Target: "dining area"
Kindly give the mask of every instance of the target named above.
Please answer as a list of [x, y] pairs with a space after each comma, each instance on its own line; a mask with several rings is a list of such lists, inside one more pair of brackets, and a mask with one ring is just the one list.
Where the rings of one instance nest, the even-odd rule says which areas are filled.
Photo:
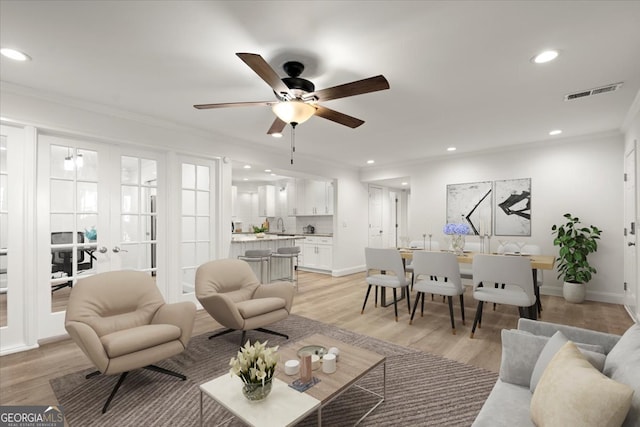
[[[470, 334], [471, 339], [482, 326], [483, 312], [493, 309], [516, 311], [519, 317], [537, 319], [541, 317], [543, 309], [540, 294], [543, 270], [554, 270], [555, 256], [540, 253], [534, 245], [519, 245], [501, 244], [497, 251], [489, 252], [481, 245], [468, 245], [469, 250], [455, 251], [451, 248], [442, 251], [435, 242], [422, 245], [418, 242], [411, 242], [410, 246], [385, 248], [365, 248], [366, 271], [365, 276], [367, 287], [361, 314], [366, 315], [367, 303], [371, 297], [376, 308], [379, 301], [382, 308], [393, 306], [395, 321], [404, 321], [403, 311], [406, 303], [406, 321], [411, 325], [438, 320], [429, 318], [429, 308], [425, 313], [425, 296], [430, 295], [431, 303], [447, 303], [452, 335], [457, 333], [456, 324], [466, 325], [467, 318], [473, 319]], [[467, 299], [466, 310], [475, 305], [475, 314], [465, 313], [465, 295]], [[416, 319], [417, 306], [420, 305], [420, 320]]]

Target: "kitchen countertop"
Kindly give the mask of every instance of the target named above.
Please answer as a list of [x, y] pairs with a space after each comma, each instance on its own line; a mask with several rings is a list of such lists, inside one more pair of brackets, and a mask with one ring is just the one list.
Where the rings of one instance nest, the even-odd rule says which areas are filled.
[[269, 241], [286, 240], [290, 240], [303, 239], [305, 236], [294, 235], [286, 236], [271, 234], [265, 234], [265, 237], [261, 238], [257, 238], [254, 234], [234, 234], [231, 239], [231, 243], [241, 243], [252, 242]]
[[333, 237], [333, 233], [291, 233], [271, 232], [267, 232], [266, 235], [290, 236], [311, 237], [315, 236], [320, 237]]

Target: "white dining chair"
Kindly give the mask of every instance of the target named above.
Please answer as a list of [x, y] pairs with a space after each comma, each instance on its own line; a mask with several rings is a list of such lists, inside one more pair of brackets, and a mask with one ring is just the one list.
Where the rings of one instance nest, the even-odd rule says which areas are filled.
[[[477, 310], [470, 337], [473, 338], [476, 326], [481, 326], [483, 306], [484, 302], [492, 302], [500, 304], [513, 305], [519, 307], [520, 317], [526, 317], [537, 318], [536, 301], [530, 259], [526, 257], [517, 257], [480, 254], [476, 254], [473, 259], [473, 296], [478, 302]], [[505, 286], [494, 287], [494, 283], [505, 284]], [[525, 310], [528, 315], [524, 316]]]
[[[411, 242], [409, 247], [412, 249], [434, 251], [440, 251], [440, 246], [438, 242], [432, 241], [431, 242], [423, 240], [415, 240]], [[413, 261], [409, 260], [405, 265], [405, 272], [409, 274], [411, 278], [411, 288], [413, 291], [414, 276], [413, 265]]]
[[457, 256], [453, 253], [441, 252], [417, 251], [413, 254], [414, 277], [415, 279], [413, 287], [417, 292], [409, 324], [412, 324], [418, 303], [421, 299], [421, 318], [424, 313], [424, 294], [428, 293], [446, 296], [448, 301], [452, 332], [455, 336], [456, 332], [453, 308], [453, 297], [458, 295], [460, 300], [462, 323], [465, 324], [464, 303], [464, 288], [462, 284]]
[[[496, 252], [499, 254], [519, 254], [520, 252], [524, 255], [541, 255], [541, 249], [539, 245], [533, 244], [526, 244], [521, 248], [516, 243], [510, 242], [506, 242], [499, 245]], [[543, 270], [539, 269], [533, 269], [531, 273], [535, 275], [536, 283], [536, 287], [534, 288], [537, 300], [536, 304], [538, 312], [538, 316], [541, 316], [542, 308], [540, 296], [540, 287], [543, 286], [544, 279], [543, 274]]]
[[397, 298], [397, 289], [405, 290], [409, 314], [410, 312], [410, 293], [408, 288], [410, 283], [407, 279], [400, 253], [396, 248], [365, 248], [366, 272], [366, 281], [368, 286], [361, 313], [363, 315], [372, 286], [375, 286], [376, 302], [375, 306], [377, 307], [377, 287], [389, 288], [393, 288], [393, 298], [395, 317], [396, 322], [398, 321]]

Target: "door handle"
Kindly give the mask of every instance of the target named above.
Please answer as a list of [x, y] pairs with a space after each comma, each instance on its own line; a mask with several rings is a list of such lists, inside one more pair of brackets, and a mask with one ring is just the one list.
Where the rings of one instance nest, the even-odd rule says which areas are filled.
[[104, 254], [105, 253], [108, 251], [107, 247], [103, 246], [99, 248], [98, 251], [99, 252]]
[[628, 242], [628, 246], [636, 246], [636, 243], [634, 242]]
[[111, 250], [115, 253], [123, 252], [127, 252], [129, 251], [119, 248], [121, 247], [116, 246]]

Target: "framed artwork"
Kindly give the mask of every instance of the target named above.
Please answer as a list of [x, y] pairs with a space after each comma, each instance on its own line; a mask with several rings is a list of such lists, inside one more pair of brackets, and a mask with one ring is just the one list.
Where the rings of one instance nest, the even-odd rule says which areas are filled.
[[524, 178], [518, 179], [495, 181], [494, 186], [494, 197], [495, 203], [494, 216], [494, 234], [498, 236], [531, 236], [531, 178]]
[[447, 204], [446, 223], [466, 223], [470, 228], [470, 234], [475, 235], [486, 234], [490, 234], [492, 202], [492, 181], [484, 181], [461, 184], [451, 184], [447, 185]]

